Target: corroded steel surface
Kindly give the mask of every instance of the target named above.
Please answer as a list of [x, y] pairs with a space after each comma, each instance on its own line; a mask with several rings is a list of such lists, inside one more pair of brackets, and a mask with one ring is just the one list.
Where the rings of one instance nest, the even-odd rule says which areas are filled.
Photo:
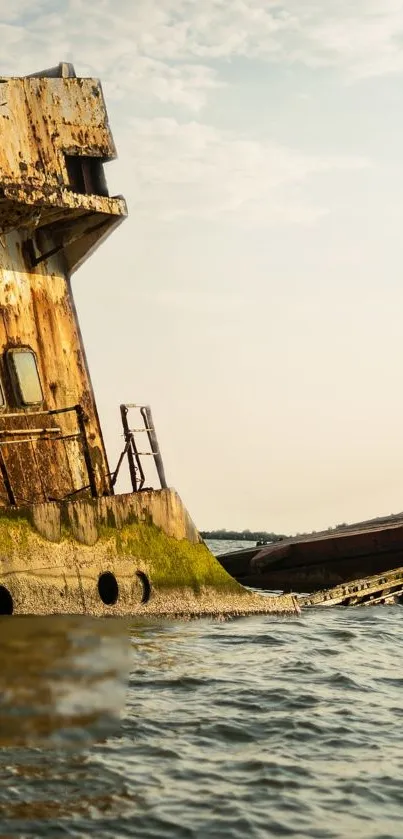
[[93, 79], [2, 78], [0, 82], [0, 121], [2, 141], [0, 152], [1, 185], [25, 183], [40, 188], [44, 184], [58, 190], [62, 185], [69, 186], [69, 179], [65, 159], [66, 154], [95, 156], [107, 161], [116, 158], [116, 151], [109, 126], [100, 83]]
[[[88, 188], [77, 191], [77, 185], [72, 183], [69, 162], [98, 161], [101, 168], [103, 162], [114, 159], [116, 151], [109, 125], [100, 82], [94, 79], [53, 78], [22, 78], [0, 79], [0, 130], [2, 141], [0, 148], [0, 234], [16, 229], [25, 230], [33, 240], [34, 250], [40, 254], [43, 249], [38, 234], [42, 229], [55, 246], [62, 248], [69, 272], [75, 270], [95, 247], [128, 213], [123, 197], [110, 198], [105, 189]], [[72, 232], [72, 224], [79, 219], [82, 227]]]
[[[0, 377], [6, 404], [0, 407], [0, 504], [37, 502], [65, 496], [81, 490], [100, 495], [111, 492], [109, 469], [70, 287], [70, 275], [127, 214], [123, 197], [109, 198], [103, 174], [103, 162], [113, 159], [116, 153], [99, 80], [57, 77], [52, 71], [52, 77], [0, 78], [0, 347]], [[6, 359], [7, 350], [27, 347], [35, 354], [44, 400], [33, 408], [17, 402]], [[41, 414], [39, 425], [43, 432], [38, 433], [38, 413], [67, 408], [80, 405], [80, 413]], [[59, 433], [45, 430], [59, 428]]]
[[[33, 614], [74, 613], [98, 615], [122, 614], [194, 616], [300, 612], [293, 596], [267, 598], [250, 593], [228, 576], [203, 543], [177, 494], [167, 489], [112, 497], [113, 488], [70, 287], [70, 275], [127, 214], [123, 197], [109, 198], [101, 166], [116, 155], [99, 81], [75, 78], [72, 66], [62, 66], [24, 79], [0, 79], [0, 379], [4, 398], [0, 398], [0, 566], [0, 614]], [[34, 399], [24, 399], [21, 382], [11, 362], [20, 352], [34, 369]]]
[[[6, 399], [6, 409], [0, 412], [0, 431], [13, 429], [34, 428], [38, 426], [37, 408], [18, 411], [14, 404], [14, 397], [4, 357], [5, 351], [13, 347], [28, 346], [35, 352], [44, 398], [41, 410], [52, 410], [81, 404], [87, 417], [86, 428], [99, 494], [109, 490], [108, 467], [91, 387], [73, 305], [69, 281], [65, 274], [61, 256], [56, 255], [32, 270], [27, 268], [24, 258], [20, 233], [7, 234], [5, 245], [0, 243], [0, 375]], [[59, 498], [89, 484], [82, 448], [78, 440], [38, 440], [34, 442], [0, 445], [15, 494], [17, 503], [43, 501], [50, 497]], [[67, 413], [48, 417], [40, 417], [39, 427], [60, 426], [64, 435], [74, 434], [77, 430], [77, 419], [73, 414]], [[6, 488], [0, 484], [0, 503], [6, 503]]]

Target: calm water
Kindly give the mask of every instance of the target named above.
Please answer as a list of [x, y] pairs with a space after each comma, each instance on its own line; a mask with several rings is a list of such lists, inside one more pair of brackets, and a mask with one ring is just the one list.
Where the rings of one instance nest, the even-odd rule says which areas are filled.
[[211, 551], [216, 555], [225, 553], [230, 551], [239, 550], [244, 548], [251, 547], [256, 545], [256, 541], [241, 540], [237, 541], [233, 540], [207, 540], [207, 543]]
[[403, 834], [403, 607], [396, 606], [349, 610], [310, 611], [295, 619], [252, 618], [223, 623], [210, 621], [133, 623], [128, 627], [124, 622], [4, 618], [0, 620], [0, 837], [176, 837], [329, 837], [401, 838]]

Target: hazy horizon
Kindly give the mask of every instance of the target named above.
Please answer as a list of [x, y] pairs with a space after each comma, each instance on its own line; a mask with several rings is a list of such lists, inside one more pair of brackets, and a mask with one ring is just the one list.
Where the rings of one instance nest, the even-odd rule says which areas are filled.
[[400, 383], [403, 296], [401, 231], [403, 171], [402, 154], [403, 5], [395, 0], [295, 0], [205, 1], [185, 0], [129, 0], [6, 2], [0, 0], [1, 75], [24, 75], [66, 60], [74, 63], [77, 74], [101, 78], [119, 159], [105, 168], [111, 194], [123, 193], [128, 201], [130, 217], [73, 278], [73, 288], [111, 465], [115, 465], [120, 448], [119, 404], [125, 401], [151, 403], [169, 483], [176, 487], [200, 530], [243, 529], [296, 533], [398, 512], [403, 508], [403, 398]]

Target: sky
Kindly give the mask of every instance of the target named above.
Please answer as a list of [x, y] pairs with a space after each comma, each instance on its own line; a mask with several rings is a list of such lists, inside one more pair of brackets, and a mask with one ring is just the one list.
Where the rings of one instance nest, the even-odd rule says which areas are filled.
[[105, 169], [111, 194], [125, 194], [130, 217], [73, 277], [73, 288], [111, 465], [115, 465], [120, 450], [119, 403], [151, 404], [169, 484], [175, 486], [200, 529], [261, 529], [286, 533], [305, 532], [403, 510], [403, 107], [403, 0], [165, 0], [0, 0], [1, 75], [25, 75], [66, 60], [74, 63], [77, 75], [101, 78], [119, 158]]

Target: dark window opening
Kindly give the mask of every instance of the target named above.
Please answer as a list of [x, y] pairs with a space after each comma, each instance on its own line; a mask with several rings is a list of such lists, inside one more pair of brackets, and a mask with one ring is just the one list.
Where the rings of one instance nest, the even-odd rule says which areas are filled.
[[107, 197], [109, 196], [104, 172], [102, 159], [96, 157], [84, 156], [75, 156], [65, 154], [65, 162], [70, 186], [73, 191], [80, 194], [89, 194]]
[[6, 358], [15, 398], [19, 406], [27, 406], [40, 405], [43, 401], [43, 394], [38, 372], [35, 354], [28, 348], [15, 348], [7, 351]]
[[4, 586], [0, 584], [0, 615], [13, 615], [13, 599], [8, 589]]
[[2, 384], [0, 381], [0, 412], [5, 406], [5, 398]]
[[147, 575], [142, 571], [137, 571], [136, 575], [141, 585], [142, 591], [141, 603], [145, 604], [150, 600], [151, 592], [151, 586], [150, 581]]
[[119, 594], [119, 587], [115, 575], [111, 572], [105, 572], [100, 575], [98, 582], [98, 592], [102, 602], [106, 605], [113, 605], [117, 602]]

